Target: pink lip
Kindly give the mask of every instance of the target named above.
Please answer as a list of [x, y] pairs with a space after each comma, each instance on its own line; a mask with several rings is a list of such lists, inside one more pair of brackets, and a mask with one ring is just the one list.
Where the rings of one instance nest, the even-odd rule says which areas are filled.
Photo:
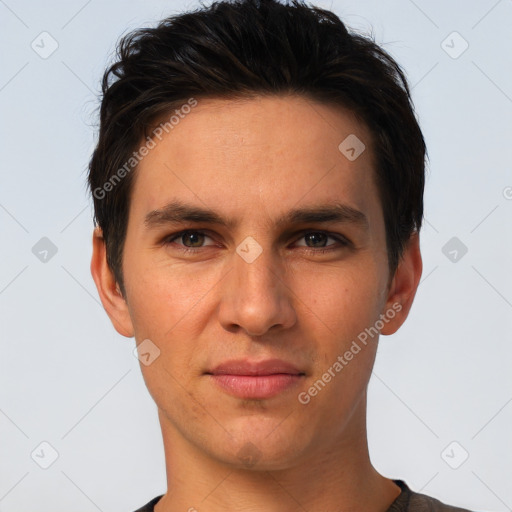
[[234, 360], [223, 363], [207, 373], [217, 385], [230, 394], [242, 398], [262, 399], [271, 397], [295, 385], [305, 374], [291, 364], [277, 359], [265, 360], [267, 361], [254, 362], [243, 360]]

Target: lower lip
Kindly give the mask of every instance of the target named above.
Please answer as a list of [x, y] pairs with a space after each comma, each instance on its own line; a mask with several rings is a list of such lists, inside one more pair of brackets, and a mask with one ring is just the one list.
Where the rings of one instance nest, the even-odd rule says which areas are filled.
[[270, 398], [296, 385], [303, 375], [293, 374], [279, 374], [252, 376], [224, 374], [216, 374], [211, 376], [215, 383], [230, 394], [241, 398], [252, 399], [261, 399]]

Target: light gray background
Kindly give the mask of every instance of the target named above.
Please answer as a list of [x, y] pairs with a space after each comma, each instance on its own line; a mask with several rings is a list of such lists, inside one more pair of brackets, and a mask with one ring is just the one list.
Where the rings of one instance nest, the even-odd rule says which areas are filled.
[[[200, 4], [180, 1], [46, 1], [0, 0], [0, 40], [1, 44], [0, 91], [1, 124], [0, 249], [0, 511], [131, 511], [165, 490], [164, 456], [156, 409], [144, 385], [137, 359], [133, 356], [134, 340], [117, 335], [101, 306], [90, 273], [92, 213], [85, 186], [86, 168], [95, 140], [97, 97], [101, 75], [121, 33]], [[373, 463], [384, 476], [404, 479], [413, 489], [474, 510], [512, 511], [512, 381], [511, 372], [512, 350], [512, 171], [511, 167], [512, 61], [512, 1], [338, 0], [317, 3], [332, 9], [356, 30], [374, 31], [375, 37], [406, 69], [430, 155], [426, 194], [426, 220], [421, 239], [425, 270], [411, 314], [398, 334], [381, 338], [369, 399], [369, 442]], [[48, 237], [59, 251], [42, 262], [31, 250], [42, 237]], [[32, 41], [48, 51], [53, 43], [44, 30], [59, 44], [57, 50], [45, 60], [31, 48]], [[39, 465], [51, 462], [52, 454], [45, 441], [60, 455], [47, 470]], [[460, 247], [444, 246], [455, 236]]]

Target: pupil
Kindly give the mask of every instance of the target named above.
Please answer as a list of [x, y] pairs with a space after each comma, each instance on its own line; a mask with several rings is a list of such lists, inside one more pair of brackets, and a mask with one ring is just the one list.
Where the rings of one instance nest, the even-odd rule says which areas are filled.
[[[183, 236], [186, 238], [191, 238], [203, 236], [201, 234], [197, 233], [188, 233]], [[194, 241], [191, 242], [195, 247], [194, 242]], [[196, 242], [197, 244], [197, 239]], [[199, 244], [200, 246], [200, 243]]]
[[[313, 239], [313, 242], [315, 238], [320, 237], [320, 239], [324, 238], [324, 242], [326, 235], [323, 233], [313, 233], [306, 235], [306, 237], [309, 240]], [[322, 241], [321, 239], [320, 241]]]

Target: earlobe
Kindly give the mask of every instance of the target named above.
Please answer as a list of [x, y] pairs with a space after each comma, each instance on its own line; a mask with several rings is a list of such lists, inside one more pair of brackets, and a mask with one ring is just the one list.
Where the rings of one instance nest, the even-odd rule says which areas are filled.
[[107, 262], [105, 241], [104, 241], [101, 228], [96, 227], [93, 234], [93, 250], [91, 262], [91, 273], [94, 280], [102, 303], [115, 329], [122, 335], [128, 337], [133, 337], [134, 333], [133, 326], [126, 301], [122, 294], [119, 286]]
[[401, 259], [390, 286], [383, 314], [389, 319], [381, 330], [381, 334], [388, 335], [395, 333], [405, 321], [412, 305], [420, 280], [422, 272], [422, 261], [419, 240], [419, 233], [414, 232], [411, 236], [405, 248]]

